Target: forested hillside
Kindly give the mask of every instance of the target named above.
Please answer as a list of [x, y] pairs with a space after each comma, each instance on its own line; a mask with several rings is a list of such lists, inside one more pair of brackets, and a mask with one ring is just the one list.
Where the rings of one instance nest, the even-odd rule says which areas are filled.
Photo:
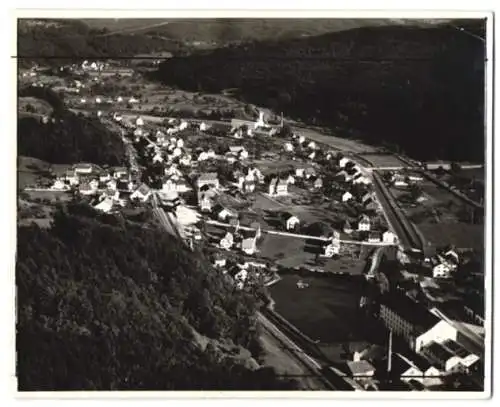
[[[167, 84], [198, 91], [216, 92], [230, 88], [239, 88], [239, 97], [249, 102], [266, 106], [307, 122], [330, 126], [341, 136], [360, 138], [369, 143], [397, 148], [418, 159], [437, 159], [482, 161], [484, 157], [484, 43], [479, 39], [464, 33], [450, 24], [436, 28], [418, 28], [407, 26], [367, 27], [313, 37], [250, 43], [184, 57], [173, 58], [160, 65], [159, 78]], [[484, 21], [459, 22], [484, 38]]]
[[75, 58], [123, 58], [146, 53], [160, 51], [169, 51], [174, 52], [183, 48], [180, 42], [166, 39], [156, 35], [149, 35], [129, 33], [111, 33], [105, 28], [94, 29], [89, 27], [81, 21], [69, 19], [61, 20], [35, 20], [21, 19], [18, 23], [18, 41], [17, 55], [21, 64], [31, 64], [33, 59], [40, 60], [44, 63], [60, 65], [64, 58], [73, 63]]
[[100, 165], [104, 164], [111, 165], [121, 165], [125, 163], [125, 148], [119, 136], [108, 129], [96, 118], [83, 117], [66, 110], [59, 110], [51, 116], [45, 124], [41, 117], [18, 117], [18, 155], [33, 157], [52, 163], [66, 163], [89, 162]]
[[241, 361], [224, 349], [230, 346], [254, 348], [258, 334], [255, 317], [257, 305], [254, 295], [233, 289], [232, 284], [211, 268], [201, 254], [194, 255], [163, 231], [109, 215], [99, 215], [90, 208], [80, 204], [73, 204], [56, 212], [52, 229], [41, 229], [35, 225], [18, 229], [16, 277], [18, 313], [17, 318], [17, 347], [19, 390], [122, 390], [281, 389], [294, 388], [292, 383], [277, 380], [272, 369], [251, 369], [245, 359]]

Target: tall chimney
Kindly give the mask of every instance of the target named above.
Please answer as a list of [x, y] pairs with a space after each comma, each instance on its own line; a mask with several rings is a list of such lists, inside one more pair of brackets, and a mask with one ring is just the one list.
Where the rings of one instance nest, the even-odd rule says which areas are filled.
[[393, 335], [392, 328], [389, 333], [389, 338], [388, 355], [388, 359], [387, 370], [388, 374], [390, 374], [392, 369], [392, 333]]

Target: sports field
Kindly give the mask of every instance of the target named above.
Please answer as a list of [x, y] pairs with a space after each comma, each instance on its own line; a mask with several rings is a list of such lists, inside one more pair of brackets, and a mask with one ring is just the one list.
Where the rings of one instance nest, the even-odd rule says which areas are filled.
[[[282, 280], [270, 288], [271, 294], [276, 303], [275, 310], [296, 327], [313, 340], [318, 340], [322, 343], [336, 343], [360, 340], [363, 336], [362, 327], [357, 325], [358, 306], [360, 298], [361, 285], [360, 280], [343, 278], [310, 275], [306, 276], [301, 276], [294, 274], [280, 276]], [[300, 280], [308, 284], [308, 288], [298, 288], [296, 283]]]

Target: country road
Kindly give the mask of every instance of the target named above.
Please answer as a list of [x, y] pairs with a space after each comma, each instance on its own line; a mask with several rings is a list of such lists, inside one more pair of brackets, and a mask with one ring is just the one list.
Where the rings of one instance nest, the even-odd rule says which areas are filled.
[[[272, 235], [285, 236], [303, 239], [312, 240], [318, 240], [324, 242], [330, 241], [331, 239], [321, 237], [317, 236], [307, 235], [281, 231], [271, 230], [263, 230], [260, 232]], [[353, 244], [371, 246], [394, 246], [394, 243], [380, 242], [371, 242], [348, 240], [339, 239], [335, 241], [346, 244]], [[205, 223], [210, 224], [216, 226], [226, 227], [230, 227], [230, 224], [213, 220], [206, 220]], [[240, 229], [249, 231], [256, 230], [249, 227], [239, 226]]]

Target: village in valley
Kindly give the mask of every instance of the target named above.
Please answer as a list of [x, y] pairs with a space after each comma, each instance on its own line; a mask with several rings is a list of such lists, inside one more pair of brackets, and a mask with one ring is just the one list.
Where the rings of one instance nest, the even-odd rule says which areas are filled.
[[[43, 164], [19, 157], [20, 179], [25, 176], [19, 194], [20, 222], [35, 222], [46, 228], [50, 223], [50, 206], [72, 200], [88, 203], [96, 212], [117, 216], [147, 213], [168, 233], [184, 242], [189, 250], [203, 252], [213, 265], [213, 270], [232, 279], [236, 289], [247, 290], [256, 285], [266, 287], [273, 300], [261, 314], [315, 362], [302, 361], [308, 369], [325, 378], [330, 389], [395, 390], [481, 389], [484, 381], [484, 288], [482, 225], [473, 220], [482, 207], [473, 190], [452, 185], [450, 163], [425, 164], [368, 145], [336, 138], [320, 130], [286, 118], [287, 114], [240, 103], [226, 96], [184, 93], [147, 81], [131, 67], [111, 61], [86, 61], [82, 64], [62, 65], [59, 73], [37, 67], [20, 71], [19, 82], [24, 89], [47, 88], [63, 93], [66, 107], [76, 114], [96, 118], [121, 140], [126, 150], [127, 162], [119, 166], [104, 166], [93, 163]], [[48, 126], [54, 119], [43, 108], [44, 102], [32, 96], [20, 97], [20, 114], [35, 117]], [[168, 106], [195, 104], [202, 106], [191, 117]], [[199, 113], [212, 104], [219, 107], [219, 118]], [[238, 113], [226, 117], [224, 109]], [[485, 171], [471, 165], [470, 171]]]

